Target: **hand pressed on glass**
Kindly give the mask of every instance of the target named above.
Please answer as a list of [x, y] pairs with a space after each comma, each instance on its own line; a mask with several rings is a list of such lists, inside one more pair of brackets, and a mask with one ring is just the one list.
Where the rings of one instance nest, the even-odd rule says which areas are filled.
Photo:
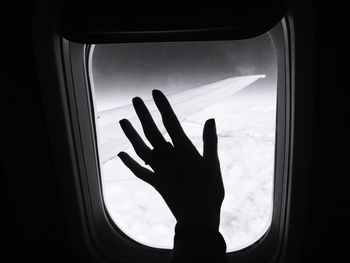
[[217, 151], [217, 137], [215, 123], [214, 119], [207, 120], [204, 126], [203, 135], [204, 147], [202, 157], [184, 132], [175, 114], [168, 101], [161, 91], [157, 90], [153, 90], [152, 95], [157, 107], [161, 114], [164, 125], [171, 139], [173, 144], [166, 141], [154, 122], [151, 115], [142, 100], [138, 97], [133, 99], [133, 105], [142, 125], [145, 136], [153, 146], [153, 150], [148, 147], [144, 142], [128, 120], [124, 119], [120, 121], [121, 127], [133, 146], [136, 153], [147, 164], [151, 166], [154, 172], [140, 165], [125, 152], [120, 152], [118, 155], [126, 166], [139, 178], [153, 186], [160, 194], [163, 198], [175, 217], [178, 223], [194, 225], [196, 224], [205, 225], [212, 229], [218, 230], [220, 221], [220, 211], [222, 202], [224, 198], [224, 190]]

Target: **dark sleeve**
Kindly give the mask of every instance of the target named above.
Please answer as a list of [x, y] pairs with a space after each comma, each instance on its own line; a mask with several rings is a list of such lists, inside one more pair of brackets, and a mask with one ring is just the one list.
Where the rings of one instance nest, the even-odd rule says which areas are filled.
[[178, 223], [175, 228], [174, 246], [171, 258], [169, 263], [195, 263], [199, 262], [204, 263], [228, 263], [226, 252], [226, 244], [224, 239], [218, 230], [211, 229], [206, 226], [196, 225], [187, 225]]

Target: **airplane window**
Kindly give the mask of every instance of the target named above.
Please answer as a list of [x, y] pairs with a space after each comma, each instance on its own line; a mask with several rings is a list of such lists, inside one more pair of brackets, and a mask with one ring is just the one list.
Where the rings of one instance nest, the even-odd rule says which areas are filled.
[[139, 43], [99, 44], [91, 46], [89, 72], [93, 96], [104, 202], [111, 218], [118, 227], [133, 240], [152, 247], [165, 248], [172, 248], [175, 223], [175, 219], [158, 193], [152, 187], [135, 177], [123, 164], [116, 154], [124, 150], [141, 163], [119, 125], [119, 119], [128, 118], [139, 132], [143, 136], [141, 125], [131, 104], [132, 97], [139, 96], [144, 100], [167, 140], [170, 141], [151, 96], [151, 91], [157, 88], [166, 94], [187, 134], [200, 152], [202, 152], [202, 133], [205, 119], [216, 118], [221, 166], [225, 189], [225, 199], [222, 206], [220, 231], [226, 240], [228, 252], [239, 250], [252, 244], [264, 235], [271, 223], [273, 203], [277, 84], [277, 61], [273, 41], [267, 32], [259, 37], [245, 40]]

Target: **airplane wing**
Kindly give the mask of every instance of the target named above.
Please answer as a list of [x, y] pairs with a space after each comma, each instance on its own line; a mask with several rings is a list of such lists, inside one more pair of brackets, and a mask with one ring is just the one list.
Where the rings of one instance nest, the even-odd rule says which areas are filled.
[[[176, 113], [180, 122], [220, 99], [231, 95], [246, 87], [257, 80], [266, 76], [264, 75], [250, 75], [246, 76], [233, 77], [184, 91], [170, 94], [165, 94], [170, 102]], [[131, 103], [127, 105], [104, 111], [98, 112], [96, 120], [100, 160], [104, 163], [113, 158], [121, 151], [131, 147], [130, 143], [126, 140], [123, 132], [119, 126], [119, 120], [123, 118], [128, 118], [137, 130], [141, 131], [142, 127], [139, 121]], [[152, 99], [144, 102], [152, 115], [156, 123], [160, 121], [161, 117]], [[160, 131], [165, 134], [165, 129]]]

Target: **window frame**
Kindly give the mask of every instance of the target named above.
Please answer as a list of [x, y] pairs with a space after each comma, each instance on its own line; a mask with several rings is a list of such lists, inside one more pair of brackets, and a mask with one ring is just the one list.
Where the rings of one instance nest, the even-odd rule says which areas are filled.
[[[75, 123], [77, 114], [75, 102], [68, 99], [68, 95], [73, 84], [72, 79], [71, 61], [64, 58], [71, 55], [58, 30], [57, 22], [58, 16], [55, 6], [43, 1], [36, 9], [32, 24], [33, 32], [33, 46], [37, 62], [37, 70], [39, 78], [46, 123], [48, 128], [51, 158], [62, 206], [61, 210], [66, 220], [66, 231], [73, 250], [79, 262], [128, 262], [131, 258], [124, 257], [120, 252], [120, 248], [112, 244], [108, 245], [109, 240], [99, 232], [96, 227], [104, 219], [91, 217], [92, 209], [88, 185], [81, 168], [81, 144], [80, 138], [74, 138], [77, 128]], [[251, 262], [258, 260], [264, 262], [293, 262], [292, 258], [297, 258], [301, 248], [307, 203], [306, 196], [306, 188], [312, 160], [311, 156], [313, 145], [308, 143], [312, 140], [314, 82], [313, 63], [314, 54], [312, 47], [314, 37], [312, 20], [313, 16], [311, 3], [305, 5], [290, 3], [287, 15], [283, 20], [285, 39], [285, 82], [286, 86], [285, 101], [288, 117], [285, 123], [285, 134], [289, 137], [283, 151], [279, 148], [284, 157], [283, 171], [286, 176], [280, 190], [284, 194], [280, 201], [282, 214], [279, 223], [275, 225], [281, 229], [275, 239], [277, 246], [266, 245], [266, 249], [258, 249], [266, 238], [262, 239], [246, 249], [234, 252], [229, 257], [230, 262]], [[155, 249], [159, 256], [147, 258], [155, 262], [167, 259], [169, 253], [160, 249]], [[146, 260], [142, 254], [135, 256], [134, 262], [140, 262]], [[86, 51], [80, 53], [82, 61], [86, 61]], [[79, 64], [80, 72], [84, 72], [84, 64]], [[82, 83], [86, 85], [87, 78], [82, 78]], [[277, 107], [284, 107], [279, 102]], [[111, 224], [106, 229], [114, 228]], [[177, 32], [177, 36], [181, 36], [181, 32]]]
[[[79, 177], [85, 210], [92, 239], [101, 253], [112, 259], [117, 260], [124, 258], [128, 261], [137, 262], [141, 259], [147, 259], [153, 262], [163, 262], [169, 258], [171, 250], [151, 247], [138, 243], [127, 236], [117, 227], [109, 216], [103, 200], [97, 144], [93, 103], [93, 97], [91, 93], [92, 85], [89, 78], [89, 56], [91, 45], [76, 43], [63, 39], [61, 41], [67, 88], [67, 96], [70, 106], [70, 117], [72, 122], [76, 155], [80, 172]], [[276, 47], [277, 57], [277, 92], [275, 154], [275, 166], [272, 222], [266, 233], [257, 241], [253, 244], [240, 250], [228, 253], [229, 262], [237, 262], [243, 260], [247, 262], [255, 262], [257, 258], [265, 263], [278, 254], [281, 248], [281, 243], [285, 221], [285, 207], [288, 176], [290, 133], [290, 92], [286, 67], [288, 59], [284, 44], [288, 44], [287, 24], [285, 18], [281, 23], [281, 30], [283, 30], [284, 40], [278, 40], [284, 43]]]

